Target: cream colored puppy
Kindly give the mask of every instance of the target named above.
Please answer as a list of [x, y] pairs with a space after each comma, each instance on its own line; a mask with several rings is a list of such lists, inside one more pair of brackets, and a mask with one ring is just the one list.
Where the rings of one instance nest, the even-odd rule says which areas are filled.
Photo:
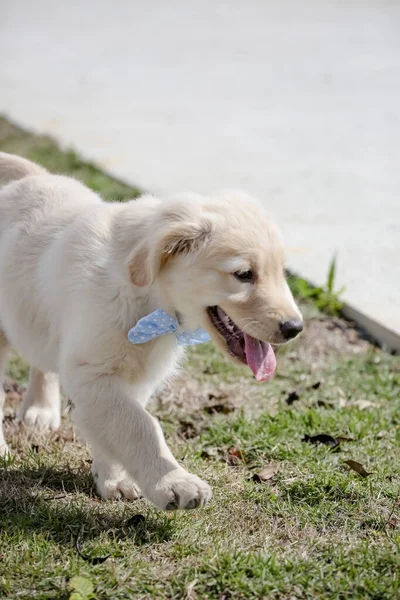
[[[24, 396], [19, 417], [25, 424], [55, 430], [60, 424], [59, 381], [74, 406], [73, 419], [93, 450], [93, 472], [99, 494], [104, 498], [136, 497], [138, 489], [160, 509], [195, 508], [211, 499], [211, 488], [197, 476], [187, 472], [175, 459], [165, 442], [160, 426], [144, 407], [153, 393], [176, 368], [183, 353], [173, 333], [136, 346], [127, 341], [128, 331], [142, 318], [158, 308], [178, 318], [181, 332], [204, 328], [227, 357], [249, 365], [258, 380], [268, 379], [275, 370], [275, 357], [271, 344], [280, 344], [297, 335], [302, 329], [302, 320], [284, 277], [284, 252], [279, 232], [259, 202], [242, 193], [228, 192], [210, 197], [187, 195], [166, 200], [147, 195], [127, 203], [107, 203], [75, 179], [48, 174], [44, 169], [22, 158], [0, 152], [0, 280], [0, 369], [3, 374], [10, 344], [32, 364], [28, 388]], [[2, 432], [0, 440], [2, 455], [8, 451]], [[5, 395], [0, 396], [1, 418]]]

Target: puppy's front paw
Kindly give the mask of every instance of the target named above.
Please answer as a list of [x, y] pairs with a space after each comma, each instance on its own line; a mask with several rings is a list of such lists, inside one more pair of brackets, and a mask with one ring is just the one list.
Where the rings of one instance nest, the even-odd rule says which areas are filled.
[[154, 503], [158, 508], [167, 510], [188, 509], [194, 509], [202, 506], [211, 500], [212, 494], [211, 487], [197, 476], [186, 471], [180, 468], [170, 472], [159, 480], [155, 485], [146, 490], [146, 497]]
[[103, 468], [94, 461], [92, 467], [92, 473], [96, 486], [96, 490], [99, 496], [105, 500], [119, 500], [123, 499], [128, 500], [135, 500], [141, 497], [140, 491], [132, 479], [121, 469], [115, 469], [110, 471]]
[[42, 432], [49, 431], [47, 430], [54, 431], [58, 429], [60, 425], [61, 419], [59, 410], [52, 407], [42, 406], [33, 404], [28, 406], [22, 405], [17, 418], [17, 422], [23, 422], [26, 426], [35, 427]]
[[128, 500], [135, 500], [140, 498], [140, 492], [131, 479], [129, 477], [120, 480], [106, 479], [100, 481], [98, 477], [96, 483], [96, 488], [97, 492], [102, 499], [119, 500], [123, 499]]

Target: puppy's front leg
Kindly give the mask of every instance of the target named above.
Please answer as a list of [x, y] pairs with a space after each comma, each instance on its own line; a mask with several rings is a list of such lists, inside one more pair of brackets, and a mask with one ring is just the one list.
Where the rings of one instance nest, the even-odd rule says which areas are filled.
[[63, 385], [69, 396], [73, 398], [74, 408], [73, 417], [77, 425], [89, 443], [98, 448], [121, 464], [137, 483], [142, 493], [158, 507], [162, 509], [172, 510], [180, 508], [191, 509], [201, 506], [211, 499], [211, 490], [208, 484], [195, 475], [188, 473], [174, 458], [166, 443], [159, 422], [147, 412], [134, 397], [135, 389], [129, 388], [115, 376], [100, 376], [89, 382], [76, 382], [76, 373], [63, 378], [67, 383]]

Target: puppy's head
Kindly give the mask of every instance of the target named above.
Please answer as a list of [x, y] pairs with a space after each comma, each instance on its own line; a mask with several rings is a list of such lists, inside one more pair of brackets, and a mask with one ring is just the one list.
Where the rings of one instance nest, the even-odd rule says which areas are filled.
[[276, 226], [257, 200], [238, 192], [226, 192], [212, 198], [193, 196], [159, 205], [151, 232], [134, 251], [130, 258], [129, 265], [131, 281], [138, 286], [155, 285], [165, 305], [176, 312], [186, 330], [193, 330], [199, 327], [206, 329], [220, 349], [232, 359], [249, 365], [259, 381], [269, 379], [276, 368], [275, 356], [271, 344], [282, 344], [297, 336], [303, 328], [303, 321], [285, 279], [283, 242]]

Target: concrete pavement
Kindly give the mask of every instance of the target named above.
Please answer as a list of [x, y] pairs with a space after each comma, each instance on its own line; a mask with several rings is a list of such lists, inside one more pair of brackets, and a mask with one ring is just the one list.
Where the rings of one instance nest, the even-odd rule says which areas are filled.
[[400, 350], [400, 314], [398, 297], [400, 284], [400, 4], [387, 0], [353, 1], [297, 0], [242, 0], [162, 1], [67, 2], [15, 0], [0, 3], [0, 110], [16, 121], [39, 132], [47, 132], [121, 178], [156, 192], [192, 190], [202, 192], [225, 187], [242, 187], [261, 197], [284, 231], [291, 268], [313, 282], [324, 284], [332, 255], [338, 254], [338, 285], [346, 285], [345, 300], [380, 339]]

